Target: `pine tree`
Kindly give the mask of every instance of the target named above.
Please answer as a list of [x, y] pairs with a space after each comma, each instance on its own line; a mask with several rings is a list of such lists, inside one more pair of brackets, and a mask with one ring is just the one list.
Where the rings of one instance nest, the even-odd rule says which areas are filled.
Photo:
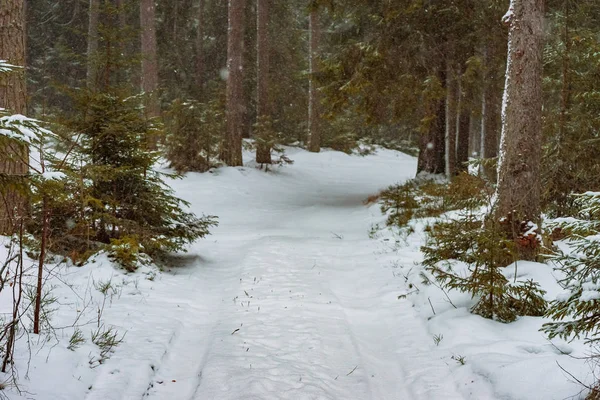
[[158, 117], [160, 114], [160, 102], [158, 94], [158, 72], [157, 49], [155, 7], [154, 0], [140, 0], [140, 7], [141, 43], [142, 71], [142, 92], [147, 94], [146, 107], [146, 115], [150, 118]]
[[540, 184], [540, 167], [542, 144], [542, 53], [544, 0], [513, 0], [504, 20], [509, 26], [509, 44], [505, 90], [503, 104], [503, 122], [499, 164], [498, 183], [492, 214], [493, 220], [501, 223], [508, 234], [513, 235], [520, 245], [519, 252], [522, 258], [532, 260], [536, 258], [539, 247], [536, 234], [541, 221]]
[[[25, 4], [23, 0], [8, 0], [0, 2], [0, 61], [19, 67], [2, 76], [0, 83], [0, 110], [6, 109], [13, 113], [20, 114], [26, 114], [25, 56]], [[3, 140], [0, 146], [0, 176], [11, 178], [25, 176], [28, 172], [29, 154], [27, 146], [15, 141]], [[23, 218], [25, 211], [25, 199], [14, 186], [1, 186], [0, 195], [0, 234], [10, 234], [14, 233], [18, 218]]]
[[271, 147], [269, 131], [264, 124], [268, 122], [272, 118], [271, 114], [269, 86], [270, 62], [269, 12], [270, 4], [270, 0], [258, 0], [257, 7], [257, 100], [256, 105], [257, 125], [256, 146], [257, 144], [256, 157], [256, 162], [260, 164], [271, 164]]
[[226, 108], [227, 112], [227, 124], [226, 137], [222, 151], [221, 159], [229, 166], [243, 166], [242, 156], [243, 118], [244, 109], [243, 100], [243, 49], [245, 0], [229, 0], [229, 22], [227, 54], [227, 104]]
[[309, 72], [308, 117], [308, 149], [312, 152], [320, 152], [321, 140], [319, 128], [320, 112], [319, 96], [316, 77], [315, 76], [319, 70], [318, 66], [319, 58], [320, 32], [321, 32], [318, 4], [311, 4], [309, 11]]

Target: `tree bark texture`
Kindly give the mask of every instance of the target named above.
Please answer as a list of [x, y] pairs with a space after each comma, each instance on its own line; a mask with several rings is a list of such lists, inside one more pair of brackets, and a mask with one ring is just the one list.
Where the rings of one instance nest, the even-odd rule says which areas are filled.
[[[9, 73], [0, 76], [0, 107], [8, 110], [13, 113], [26, 114], [25, 50], [25, 0], [1, 0], [0, 5], [0, 59], [21, 68]], [[18, 218], [24, 215], [26, 208], [25, 198], [12, 188], [3, 188], [0, 192], [0, 234], [13, 234], [19, 225]], [[9, 177], [22, 176], [28, 174], [28, 148], [16, 142], [7, 140], [0, 150], [0, 173]]]
[[160, 115], [160, 106], [158, 94], [158, 73], [157, 52], [156, 29], [155, 6], [154, 0], [140, 0], [140, 7], [141, 46], [142, 66], [142, 92], [148, 96], [146, 102], [146, 115], [149, 119]]
[[420, 149], [418, 158], [417, 175], [422, 173], [433, 174], [443, 174], [445, 170], [445, 100], [441, 99], [433, 102], [429, 107], [428, 115], [431, 115], [431, 121], [426, 131], [421, 133], [420, 140]]
[[[501, 110], [502, 106], [501, 97], [501, 90], [497, 83], [499, 79], [497, 70], [494, 64], [494, 51], [493, 46], [487, 46], [484, 50], [484, 76], [482, 101], [481, 140], [481, 148], [480, 153], [481, 157], [487, 159], [494, 158], [498, 156], [499, 135], [501, 127]], [[495, 182], [497, 177], [497, 172], [494, 168], [487, 166], [482, 167], [483, 176], [491, 182]]]
[[230, 166], [243, 166], [242, 153], [242, 136], [244, 112], [243, 81], [243, 48], [244, 32], [245, 0], [229, 0], [228, 21], [228, 30], [227, 69], [228, 71], [226, 101], [227, 122], [226, 139], [222, 153], [223, 161]]
[[[509, 40], [505, 88], [502, 111], [502, 132], [499, 157], [498, 182], [492, 212], [493, 220], [505, 225], [518, 241], [520, 257], [524, 259], [534, 259], [537, 254], [537, 239], [534, 243], [533, 238], [523, 237], [524, 233], [530, 229], [526, 224], [533, 222], [539, 226], [541, 217], [540, 200], [541, 185], [540, 180], [540, 169], [542, 145], [542, 60], [544, 0], [511, 0], [509, 11], [503, 19], [509, 26]], [[532, 243], [521, 243], [530, 239]]]
[[198, 9], [197, 16], [198, 22], [196, 42], [195, 78], [196, 82], [196, 88], [199, 94], [199, 100], [202, 100], [204, 93], [204, 72], [205, 68], [204, 49], [204, 43], [205, 27], [204, 14], [205, 0], [198, 0]]
[[[269, 95], [269, 78], [270, 60], [269, 53], [270, 49], [269, 26], [269, 0], [258, 0], [257, 9], [257, 111], [257, 118], [259, 123], [271, 117], [271, 111]], [[270, 146], [263, 143], [258, 143], [256, 154], [256, 162], [260, 164], [272, 164]]]
[[468, 101], [471, 95], [466, 89], [461, 76], [458, 80], [458, 117], [456, 129], [456, 164], [457, 172], [468, 172], [468, 167], [471, 131], [471, 115], [472, 111]]
[[309, 86], [308, 129], [309, 142], [308, 147], [309, 151], [314, 152], [319, 152], [321, 145], [321, 138], [319, 124], [320, 115], [319, 108], [320, 103], [316, 79], [315, 75], [318, 73], [318, 66], [319, 48], [321, 32], [318, 11], [316, 7], [310, 10], [309, 21], [309, 75], [310, 73]]
[[458, 105], [457, 103], [458, 89], [456, 72], [452, 62], [447, 62], [446, 66], [447, 70], [446, 100], [445, 109], [446, 118], [445, 125], [445, 172], [448, 179], [452, 178], [456, 172], [456, 137]]

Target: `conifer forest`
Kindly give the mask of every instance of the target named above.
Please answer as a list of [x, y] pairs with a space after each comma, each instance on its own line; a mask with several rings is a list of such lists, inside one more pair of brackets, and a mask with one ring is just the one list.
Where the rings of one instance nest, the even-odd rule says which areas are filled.
[[79, 400], [600, 400], [600, 0], [0, 0], [0, 399]]

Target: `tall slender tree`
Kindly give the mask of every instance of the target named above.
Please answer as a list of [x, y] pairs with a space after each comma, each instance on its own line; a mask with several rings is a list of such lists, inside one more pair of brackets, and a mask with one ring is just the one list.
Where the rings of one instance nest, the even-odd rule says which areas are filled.
[[195, 71], [195, 80], [196, 90], [200, 93], [198, 97], [202, 98], [204, 91], [204, 76], [205, 68], [204, 47], [205, 25], [204, 17], [205, 13], [204, 6], [205, 8], [204, 0], [198, 0], [198, 7], [197, 16], [198, 24], [196, 34], [196, 48]]
[[155, 5], [154, 0], [140, 0], [140, 7], [141, 42], [142, 68], [142, 91], [148, 95], [146, 105], [146, 115], [150, 118], [156, 117], [160, 115], [160, 106], [158, 94], [158, 70], [157, 53], [156, 26]]
[[321, 33], [319, 15], [319, 9], [317, 4], [311, 4], [309, 11], [309, 77], [308, 132], [309, 141], [308, 146], [309, 151], [314, 152], [319, 152], [321, 145], [321, 136], [319, 128], [319, 108], [320, 102], [317, 87], [316, 75], [318, 71], [319, 48]]
[[[270, 48], [269, 27], [269, 4], [270, 0], [258, 0], [257, 5], [257, 95], [256, 112], [258, 124], [267, 124], [271, 118], [271, 111], [269, 93]], [[259, 140], [256, 153], [256, 162], [262, 164], [271, 164], [271, 145], [264, 140]], [[270, 127], [263, 126], [258, 129], [270, 129]]]
[[[8, 110], [13, 113], [26, 114], [25, 51], [25, 0], [1, 0], [0, 5], [0, 59], [20, 68], [3, 76], [0, 82], [0, 108]], [[0, 191], [0, 234], [9, 234], [14, 233], [18, 217], [23, 215], [25, 211], [25, 201], [23, 196], [10, 186], [6, 185]], [[26, 175], [28, 171], [28, 149], [14, 141], [8, 140], [3, 140], [0, 150], [0, 178], [4, 175], [10, 178]]]
[[[519, 238], [525, 233], [533, 230], [532, 224], [539, 224], [541, 219], [540, 196], [541, 192], [540, 175], [540, 166], [542, 146], [542, 62], [544, 0], [511, 0], [510, 7], [504, 18], [505, 23], [509, 26], [507, 69], [502, 111], [502, 131], [499, 160], [497, 189], [492, 211], [493, 219], [505, 225], [508, 232]], [[525, 259], [534, 259], [537, 254], [537, 246], [526, 241], [518, 240], [520, 256]]]
[[244, 29], [244, 17], [246, 0], [229, 0], [228, 20], [227, 75], [227, 83], [226, 106], [227, 120], [226, 139], [221, 152], [221, 157], [226, 164], [230, 166], [243, 166], [242, 151], [242, 136], [244, 111], [243, 96], [243, 51]]
[[100, 0], [89, 0], [88, 21], [87, 48], [87, 85], [88, 89], [93, 90], [95, 89], [97, 83], [98, 73], [98, 61], [99, 33]]

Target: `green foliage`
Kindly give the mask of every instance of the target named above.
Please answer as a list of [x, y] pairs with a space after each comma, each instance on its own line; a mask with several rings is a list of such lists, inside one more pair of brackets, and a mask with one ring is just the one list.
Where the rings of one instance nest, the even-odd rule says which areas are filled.
[[50, 209], [50, 222], [53, 251], [68, 255], [77, 260], [109, 244], [111, 254], [128, 269], [133, 269], [139, 253], [144, 253], [155, 259], [166, 253], [185, 250], [185, 245], [208, 234], [208, 229], [217, 223], [214, 217], [197, 217], [185, 210], [187, 203], [173, 196], [173, 191], [162, 181], [166, 177], [177, 177], [157, 172], [153, 167], [158, 157], [157, 153], [146, 150], [146, 144], [154, 127], [143, 116], [140, 99], [114, 90], [104, 93], [87, 93], [78, 100], [81, 112], [75, 120], [69, 122], [69, 126], [78, 133], [71, 155], [65, 164], [66, 177], [61, 183], [63, 190], [56, 198], [47, 200], [47, 205]]
[[194, 171], [199, 172], [206, 172], [211, 168], [219, 165], [218, 157], [219, 153], [219, 148], [222, 142], [225, 128], [225, 115], [223, 102], [219, 99], [215, 99], [206, 103], [202, 103], [192, 100], [183, 101], [179, 100], [174, 101], [166, 117], [166, 128], [168, 132], [165, 146], [166, 156], [173, 168], [180, 172]]
[[575, 218], [559, 219], [553, 223], [555, 228], [560, 228], [565, 233], [569, 235], [571, 251], [567, 253], [559, 252], [550, 258], [559, 264], [559, 269], [565, 277], [560, 282], [564, 290], [552, 303], [547, 315], [556, 321], [542, 325], [542, 330], [552, 338], [557, 336], [565, 339], [585, 335], [589, 341], [595, 342], [599, 340], [600, 326], [600, 193], [590, 192], [574, 197], [574, 204], [580, 209]]
[[517, 253], [514, 241], [510, 239], [497, 227], [487, 226], [477, 214], [465, 213], [446, 222], [438, 222], [429, 229], [427, 243], [421, 248], [425, 256], [423, 263], [427, 271], [431, 273], [442, 288], [457, 290], [468, 293], [477, 301], [470, 311], [476, 314], [503, 322], [511, 322], [521, 315], [541, 315], [545, 312], [547, 304], [543, 297], [545, 292], [534, 281], [518, 281], [510, 282], [503, 273], [505, 266], [516, 259]]
[[137, 269], [140, 258], [140, 254], [141, 246], [135, 236], [128, 236], [118, 239], [111, 239], [108, 253], [110, 258], [112, 259], [128, 271], [132, 272]]
[[381, 212], [388, 215], [387, 226], [405, 227], [412, 218], [437, 217], [449, 211], [466, 208], [471, 209], [484, 205], [489, 196], [489, 189], [483, 180], [475, 176], [464, 173], [453, 178], [450, 183], [428, 179], [419, 178], [399, 185], [393, 186], [380, 193]]
[[74, 351], [82, 345], [86, 341], [82, 331], [78, 328], [75, 328], [74, 332], [69, 340], [69, 344], [67, 347], [69, 350]]
[[546, 211], [550, 216], [559, 217], [576, 213], [578, 208], [571, 193], [600, 190], [600, 164], [596, 162], [600, 155], [600, 75], [596, 66], [600, 63], [600, 38], [598, 34], [598, 21], [600, 17], [600, 2], [577, 2], [569, 1], [568, 5], [570, 9], [567, 16], [564, 7], [566, 2], [549, 12], [547, 20], [548, 32], [544, 54], [544, 130], [546, 138], [544, 150], [543, 175], [543, 201]]

